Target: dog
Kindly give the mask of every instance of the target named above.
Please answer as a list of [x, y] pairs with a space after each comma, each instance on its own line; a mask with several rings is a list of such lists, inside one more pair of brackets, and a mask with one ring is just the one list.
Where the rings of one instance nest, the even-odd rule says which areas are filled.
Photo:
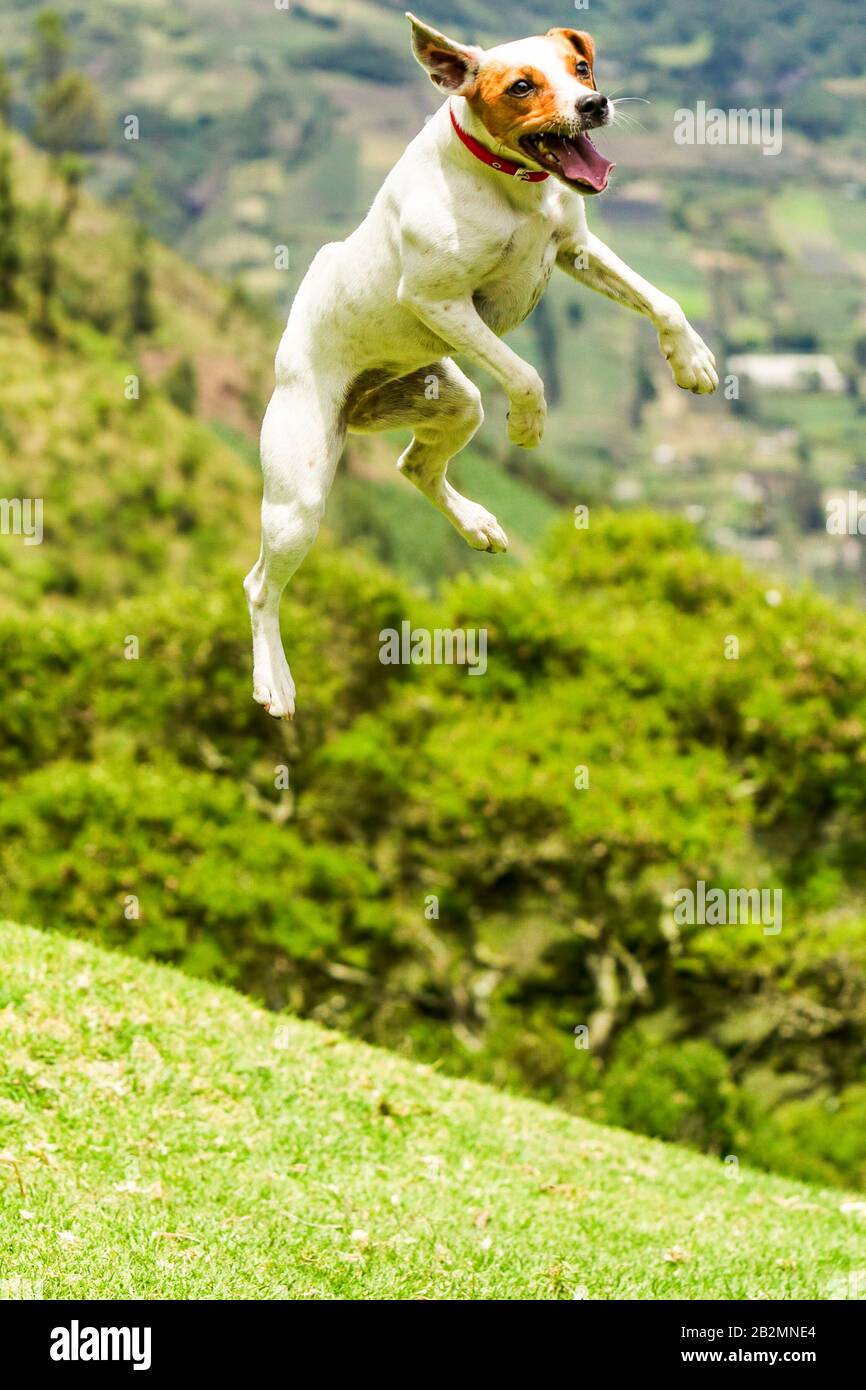
[[612, 121], [615, 105], [597, 89], [594, 74], [595, 46], [589, 33], [565, 28], [486, 50], [455, 41], [408, 13], [414, 56], [447, 98], [388, 175], [363, 223], [344, 241], [326, 245], [316, 255], [296, 295], [275, 360], [276, 385], [262, 425], [262, 552], [244, 583], [252, 622], [254, 699], [276, 718], [293, 717], [295, 689], [280, 637], [280, 597], [317, 535], [347, 432], [366, 433], [409, 427], [414, 436], [396, 466], [446, 517], [473, 549], [495, 553], [505, 551], [508, 539], [495, 516], [457, 491], [447, 479], [447, 465], [472, 439], [484, 419], [479, 389], [452, 360], [457, 354], [490, 374], [508, 395], [508, 436], [517, 447], [532, 448], [542, 440], [546, 414], [544, 387], [538, 372], [500, 339], [532, 313], [557, 266], [577, 281], [650, 318], [677, 385], [699, 394], [713, 391], [718, 383], [714, 358], [677, 303], [631, 270], [587, 226], [585, 200], [604, 192], [612, 168], [587, 133]]

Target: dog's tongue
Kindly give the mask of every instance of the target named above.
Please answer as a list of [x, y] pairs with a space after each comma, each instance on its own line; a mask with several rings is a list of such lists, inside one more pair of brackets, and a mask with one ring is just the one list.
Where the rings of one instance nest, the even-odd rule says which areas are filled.
[[566, 178], [588, 184], [598, 193], [606, 188], [610, 173], [615, 166], [600, 153], [586, 135], [579, 134], [573, 137], [546, 136], [547, 143], [558, 159]]

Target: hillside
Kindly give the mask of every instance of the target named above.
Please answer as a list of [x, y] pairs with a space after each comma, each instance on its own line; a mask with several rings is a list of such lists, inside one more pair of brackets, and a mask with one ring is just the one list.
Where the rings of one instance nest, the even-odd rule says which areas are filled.
[[[16, 533], [0, 536], [0, 885], [1, 915], [146, 956], [457, 1074], [700, 1151], [842, 1189], [866, 1186], [866, 631], [862, 614], [749, 574], [701, 511], [712, 493], [755, 540], [770, 542], [785, 521], [781, 473], [794, 483], [813, 540], [821, 529], [820, 476], [857, 482], [857, 391], [834, 398], [810, 391], [786, 398], [785, 410], [803, 411], [820, 449], [779, 416], [771, 434], [763, 413], [724, 415], [658, 381], [637, 426], [624, 429], [629, 358], [618, 335], [643, 330], [601, 300], [579, 330], [570, 308], [554, 306], [554, 322], [595, 336], [600, 371], [612, 385], [570, 367], [548, 450], [519, 460], [506, 444], [496, 394], [488, 393], [489, 423], [454, 472], [468, 489], [499, 510], [515, 551], [506, 558], [475, 555], [393, 470], [396, 439], [359, 441], [341, 470], [326, 530], [287, 594], [282, 625], [299, 688], [298, 717], [291, 727], [268, 720], [249, 698], [249, 633], [240, 580], [256, 551], [259, 490], [254, 434], [267, 392], [279, 324], [239, 285], [220, 285], [150, 236], [125, 203], [109, 208], [80, 185], [81, 167], [0, 132], [0, 493], [45, 499], [45, 543], [28, 548]], [[770, 217], [796, 247], [797, 265], [827, 267], [814, 252], [852, 239], [857, 203], [827, 200], [827, 209], [798, 184], [738, 205], [742, 217], [717, 223], [760, 247]], [[795, 302], [822, 306], [820, 330], [840, 353], [863, 269], [855, 246], [839, 276], [834, 250], [817, 298], [814, 283], [762, 261], [756, 279], [732, 273], [744, 298], [780, 334]], [[460, 667], [382, 663], [380, 633], [408, 622], [425, 629], [473, 629], [488, 638], [488, 665], [482, 680]], [[728, 925], [674, 921], [674, 895], [697, 882], [784, 895], [784, 930], [766, 936], [756, 921]], [[677, 440], [671, 454], [649, 454], [655, 499], [667, 488], [690, 521], [637, 511], [631, 470], [657, 424]], [[705, 312], [704, 283], [680, 245], [665, 245], [664, 272]], [[863, 561], [856, 539], [822, 538], [852, 584]], [[716, 226], [713, 201], [669, 212], [690, 246], [692, 209]], [[731, 469], [747, 466], [779, 503], [769, 510]], [[596, 505], [621, 482], [627, 515]], [[575, 502], [590, 502], [586, 530], [570, 516]], [[541, 354], [544, 340], [531, 325], [522, 344]], [[806, 545], [789, 529], [793, 565]]]
[[0, 1261], [18, 1282], [19, 1296], [66, 1298], [662, 1299], [835, 1298], [850, 1296], [848, 1274], [866, 1265], [863, 1202], [727, 1166], [439, 1075], [296, 1019], [266, 1014], [230, 992], [62, 938], [6, 924], [0, 930], [4, 968], [0, 997]]
[[[31, 546], [5, 535], [0, 550], [0, 595], [6, 605], [27, 608], [42, 595], [53, 603], [94, 602], [140, 591], [153, 577], [170, 573], [179, 581], [201, 578], [228, 561], [241, 567], [256, 547], [259, 480], [233, 444], [255, 428], [249, 402], [264, 397], [270, 362], [269, 338], [250, 309], [230, 303], [226, 291], [153, 240], [139, 241], [135, 223], [65, 181], [47, 159], [19, 138], [8, 143], [11, 196], [20, 269], [11, 284], [12, 300], [0, 314], [0, 475], [3, 497], [42, 499], [45, 543]], [[136, 326], [131, 317], [144, 305], [148, 321]], [[144, 287], [135, 297], [135, 276]]]
[[[513, 341], [543, 372], [553, 408], [543, 449], [529, 457], [507, 444], [501, 393], [485, 382], [489, 422], [457, 471], [458, 482], [506, 515], [518, 557], [527, 556], [556, 508], [580, 503], [657, 507], [698, 521], [710, 541], [789, 581], [809, 578], [832, 593], [861, 602], [863, 565], [861, 552], [825, 533], [827, 494], [861, 486], [865, 465], [862, 422], [866, 401], [866, 262], [861, 249], [866, 156], [858, 120], [866, 67], [866, 30], [857, 0], [829, 0], [819, 8], [762, 0], [751, 5], [746, 36], [738, 17], [712, 0], [671, 0], [662, 12], [631, 2], [565, 15], [547, 0], [428, 0], [426, 19], [488, 44], [560, 21], [588, 25], [599, 42], [599, 82], [615, 95], [637, 99], [601, 140], [618, 165], [611, 191], [591, 208], [591, 223], [634, 268], [678, 298], [716, 353], [729, 394], [696, 401], [673, 388], [648, 326], [556, 276], [548, 297]], [[410, 57], [403, 0], [304, 0], [278, 10], [271, 0], [154, 0], [150, 3], [57, 0], [67, 22], [67, 63], [96, 83], [105, 112], [101, 133], [87, 141], [88, 187], [114, 204], [132, 198], [153, 230], [189, 259], [262, 300], [275, 317], [260, 363], [269, 363], [287, 305], [318, 246], [347, 234], [363, 216], [380, 182], [438, 99]], [[474, 563], [445, 531], [429, 528], [392, 477], [396, 445], [375, 440], [350, 445], [354, 477], [339, 479], [331, 521], [345, 539], [360, 534], [378, 558], [425, 586]], [[774, 159], [752, 146], [682, 146], [672, 140], [674, 112], [697, 101], [784, 111], [784, 146]], [[30, 57], [40, 0], [20, 0], [0, 16], [0, 45], [14, 72], [11, 119], [27, 133], [39, 131], [40, 94]], [[758, 387], [728, 364], [729, 357], [798, 353], [832, 356], [844, 390], [819, 390], [812, 374], [795, 391]], [[260, 375], [249, 375], [251, 414], [261, 411]], [[131, 114], [140, 122], [139, 139], [125, 139], [124, 123]], [[286, 248], [288, 268], [275, 268], [276, 249]]]
[[[273, 266], [273, 241], [288, 239], [299, 260], [333, 231], [357, 219], [406, 140], [437, 100], [411, 60], [403, 0], [295, 0], [285, 8], [267, 0], [247, 0], [241, 10], [233, 0], [155, 0], [143, 7], [132, 0], [116, 0], [108, 12], [100, 0], [59, 0], [51, 7], [68, 19], [73, 59], [98, 81], [107, 105], [104, 149], [95, 149], [100, 191], [111, 198], [126, 192], [146, 170], [155, 196], [154, 216], [164, 237], [215, 271], [244, 269], [252, 282], [279, 293]], [[754, 0], [746, 43], [737, 21], [711, 0], [670, 0], [661, 14], [637, 5], [593, 5], [591, 15], [539, 0], [428, 0], [422, 17], [461, 38], [488, 46], [563, 23], [591, 28], [599, 44], [601, 76], [609, 87], [653, 100], [638, 116], [658, 134], [673, 107], [701, 98], [726, 104], [731, 94], [762, 106], [785, 106], [799, 161], [817, 152], [823, 167], [862, 177], [864, 156], [853, 108], [862, 89], [866, 30], [857, 0], [825, 0], [820, 13], [784, 0], [785, 18], [780, 24], [776, 0]], [[20, 77], [12, 114], [26, 131], [36, 126], [33, 73], [27, 70], [34, 18], [45, 6], [38, 0], [17, 0], [0, 19], [1, 48]], [[656, 138], [641, 145], [641, 179], [684, 157]], [[766, 161], [727, 151], [724, 172], [764, 178]], [[119, 139], [121, 120], [133, 112], [142, 122], [139, 140]], [[699, 165], [693, 150], [684, 156], [691, 167]]]
[[[80, 189], [18, 139], [10, 168], [22, 253], [15, 303], [0, 315], [0, 469], [4, 494], [45, 498], [44, 544], [4, 535], [0, 549], [0, 865], [4, 915], [99, 936], [464, 1074], [540, 1095], [581, 1113], [820, 1182], [866, 1183], [866, 937], [863, 926], [863, 768], [866, 694], [862, 623], [855, 614], [765, 585], [701, 546], [696, 527], [637, 515], [617, 519], [592, 506], [586, 532], [566, 522], [541, 542], [550, 512], [533, 510], [531, 487], [486, 452], [460, 463], [515, 533], [517, 557], [474, 556], [391, 467], [394, 440], [345, 467], [323, 537], [285, 600], [284, 627], [300, 688], [299, 718], [291, 729], [268, 722], [249, 698], [248, 624], [239, 582], [256, 550], [259, 487], [253, 435], [269, 372], [272, 323]], [[785, 894], [785, 928], [777, 940], [753, 931], [671, 930], [670, 894], [698, 878], [733, 885], [777, 885]], [[484, 628], [489, 640], [489, 671], [478, 681], [453, 668], [383, 666], [378, 635], [407, 621], [430, 628]], [[573, 1028], [591, 1026], [593, 1050], [575, 1051]], [[390, 569], [346, 545], [347, 536], [389, 560]], [[470, 572], [457, 584], [442, 583], [453, 564]], [[438, 590], [431, 601], [398, 572]]]
[[[0, 313], [0, 492], [5, 497], [42, 497], [49, 546], [0, 545], [0, 596], [25, 607], [41, 593], [55, 602], [102, 599], [134, 592], [154, 578], [170, 574], [175, 581], [200, 581], [231, 563], [242, 576], [257, 554], [261, 487], [257, 450], [258, 427], [273, 383], [272, 363], [281, 328], [276, 317], [235, 288], [220, 284], [142, 231], [129, 206], [108, 207], [85, 190], [67, 187], [59, 167], [22, 138], [5, 134], [0, 123], [0, 157], [7, 146], [20, 271], [14, 281], [15, 301]], [[395, 472], [398, 444], [394, 438], [357, 441], [340, 472], [327, 522], [332, 533], [360, 542], [411, 578], [430, 585], [466, 564], [479, 565], [462, 541]], [[516, 556], [525, 555], [546, 529], [555, 509], [528, 484], [504, 475], [474, 450], [463, 463], [464, 476], [511, 516]], [[47, 264], [51, 289], [47, 297], [41, 288]]]

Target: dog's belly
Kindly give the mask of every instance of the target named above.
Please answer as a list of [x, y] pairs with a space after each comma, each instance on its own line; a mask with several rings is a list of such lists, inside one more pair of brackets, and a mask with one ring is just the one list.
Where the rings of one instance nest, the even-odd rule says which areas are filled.
[[553, 267], [548, 267], [535, 282], [527, 286], [526, 282], [510, 281], [493, 286], [487, 286], [474, 294], [473, 301], [480, 317], [497, 335], [503, 335], [520, 325], [536, 307], [550, 280]]
[[473, 300], [480, 317], [498, 335], [505, 334], [520, 325], [536, 307], [547, 287], [555, 264], [556, 246], [549, 241], [541, 253], [527, 258], [507, 257], [494, 276], [485, 281], [473, 295]]

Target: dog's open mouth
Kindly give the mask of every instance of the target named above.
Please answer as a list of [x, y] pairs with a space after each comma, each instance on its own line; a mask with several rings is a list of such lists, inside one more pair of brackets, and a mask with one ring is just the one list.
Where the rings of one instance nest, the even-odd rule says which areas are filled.
[[610, 174], [615, 165], [606, 159], [594, 145], [586, 133], [564, 135], [546, 132], [524, 136], [520, 143], [532, 159], [570, 184], [586, 192], [600, 193], [606, 188]]

